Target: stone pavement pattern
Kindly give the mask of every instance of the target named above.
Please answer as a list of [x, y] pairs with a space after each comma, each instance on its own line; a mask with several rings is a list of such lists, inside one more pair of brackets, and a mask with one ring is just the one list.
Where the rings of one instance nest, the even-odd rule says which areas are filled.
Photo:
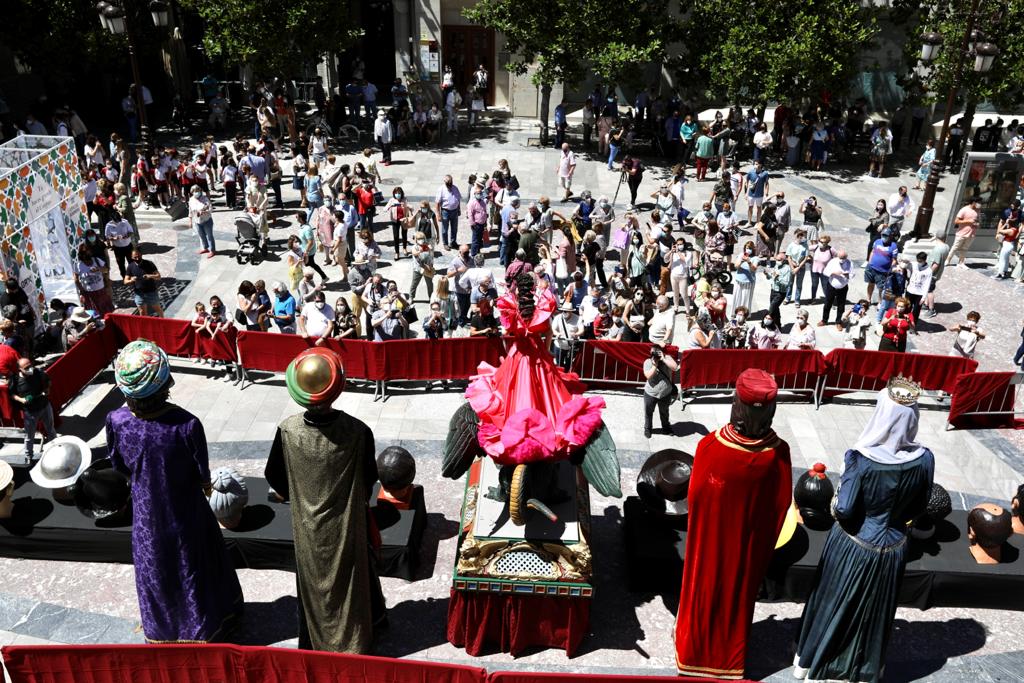
[[[369, 388], [352, 383], [336, 405], [366, 422], [374, 430], [378, 449], [399, 442], [415, 454], [429, 514], [421, 567], [414, 582], [383, 578], [391, 625], [379, 645], [379, 654], [532, 670], [673, 674], [672, 628], [677, 595], [632, 594], [622, 590], [626, 576], [620, 501], [592, 495], [596, 589], [590, 633], [573, 661], [557, 650], [535, 651], [517, 659], [498, 653], [474, 659], [445, 642], [444, 629], [463, 483], [440, 478], [439, 455], [449, 416], [462, 400], [457, 389], [397, 388], [387, 402], [374, 402]], [[68, 643], [142, 642], [132, 566], [0, 559], [0, 573], [7, 579], [0, 595], [0, 643], [48, 641]], [[1022, 664], [1019, 637], [1024, 631], [1024, 613], [992, 610], [899, 609], [886, 680], [1004, 680]], [[284, 392], [283, 378], [263, 376], [244, 390], [214, 378], [210, 368], [175, 360], [173, 400], [202, 418], [210, 444], [211, 466], [230, 465], [246, 476], [260, 476], [278, 422], [299, 410]], [[444, 172], [454, 175], [462, 188], [469, 173], [489, 170], [505, 157], [523, 184], [524, 199], [555, 192], [555, 151], [526, 148], [530, 129], [514, 121], [504, 123], [488, 137], [429, 152], [396, 150], [396, 165], [382, 169], [387, 186], [401, 184], [410, 198], [432, 197]], [[1018, 448], [994, 432], [944, 432], [944, 410], [922, 410], [921, 440], [936, 451], [936, 479], [954, 493], [954, 505], [965, 508], [982, 499], [1006, 500], [1024, 476], [1024, 461]], [[228, 249], [214, 260], [196, 257], [197, 238], [183, 226], [146, 212], [142, 234], [163, 274], [172, 278], [170, 313], [183, 318], [195, 302], [216, 293], [229, 301], [240, 279], [286, 280], [284, 263], [273, 259], [257, 266], [237, 266]], [[636, 394], [608, 391], [606, 417], [621, 454], [623, 491], [632, 494], [639, 466], [652, 451], [671, 446], [691, 451], [702, 434], [728, 421], [729, 405], [707, 400], [672, 409], [675, 436], [641, 437], [641, 401]], [[935, 321], [951, 325], [969, 308], [981, 309], [991, 336], [978, 347], [983, 369], [1007, 369], [1022, 314], [1015, 286], [989, 279], [980, 268], [947, 272], [940, 289], [941, 314]], [[820, 460], [834, 473], [871, 413], [870, 397], [859, 396], [823, 405], [780, 404], [776, 427], [793, 448], [794, 474]], [[855, 254], [862, 252], [864, 210], [894, 190], [899, 181], [838, 174], [784, 174], [771, 182], [794, 203], [812, 192], [824, 205], [827, 231]], [[237, 639], [246, 644], [295, 645], [294, 576], [283, 571], [239, 571], [247, 602], [246, 619]], [[787, 681], [793, 639], [802, 604], [758, 603], [751, 638], [749, 675]], [[66, 411], [68, 430], [101, 447], [103, 416], [122, 402], [106, 371]], [[596, 161], [582, 162], [573, 187], [613, 196], [618, 177]], [[944, 354], [952, 340], [948, 334], [923, 332], [914, 341], [919, 350]], [[218, 242], [233, 245], [232, 214], [221, 208], [215, 215]], [[410, 278], [408, 259], [381, 268], [405, 289]], [[695, 210], [712, 184], [689, 183], [686, 206]], [[275, 221], [272, 236], [279, 241], [295, 229], [292, 218]], [[640, 193], [653, 193], [663, 171], [654, 166]], [[386, 255], [390, 255], [390, 228], [381, 225], [378, 235]], [[765, 309], [768, 288], [759, 281], [754, 302]], [[840, 345], [839, 337], [821, 329], [823, 346]], [[294, 207], [298, 198], [286, 187], [286, 201]], [[792, 321], [792, 307], [784, 308], [784, 324]], [[459, 238], [469, 238], [465, 224]]]

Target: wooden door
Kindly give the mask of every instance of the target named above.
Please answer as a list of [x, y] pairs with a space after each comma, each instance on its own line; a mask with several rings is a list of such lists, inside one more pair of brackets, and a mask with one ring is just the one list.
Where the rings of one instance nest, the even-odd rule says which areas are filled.
[[488, 105], [493, 105], [495, 85], [495, 30], [482, 27], [445, 25], [442, 34], [442, 70], [445, 64], [451, 66], [455, 85], [464, 96], [466, 90], [473, 81], [473, 74], [480, 64], [484, 65], [489, 75], [487, 92], [484, 99]]

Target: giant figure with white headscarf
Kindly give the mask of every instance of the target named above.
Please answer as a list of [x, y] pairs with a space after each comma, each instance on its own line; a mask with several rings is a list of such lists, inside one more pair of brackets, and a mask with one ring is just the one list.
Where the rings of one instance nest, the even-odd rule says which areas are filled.
[[128, 405], [109, 413], [106, 420], [106, 439], [112, 467], [130, 477], [132, 511], [132, 549], [141, 621], [146, 640], [153, 643], [202, 643], [221, 640], [241, 615], [243, 604], [242, 591], [222, 535], [207, 498], [211, 478], [205, 433], [197, 417], [168, 401], [173, 382], [166, 353], [152, 342], [138, 339], [123, 347], [115, 362], [115, 380]]
[[934, 457], [930, 450], [917, 442], [919, 385], [897, 376], [879, 394], [875, 411], [857, 442], [845, 455], [845, 467], [831, 508], [837, 523], [831, 529], [820, 560], [814, 588], [805, 605], [797, 644], [794, 677], [799, 679], [871, 682], [880, 680], [906, 562], [908, 522], [925, 512], [934, 475]]

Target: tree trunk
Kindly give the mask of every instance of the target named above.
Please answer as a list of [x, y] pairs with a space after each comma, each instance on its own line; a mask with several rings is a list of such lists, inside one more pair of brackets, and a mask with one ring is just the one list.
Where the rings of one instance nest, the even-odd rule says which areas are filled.
[[539, 115], [541, 127], [541, 146], [547, 146], [548, 142], [548, 123], [550, 99], [552, 88], [551, 84], [543, 84], [540, 89], [541, 93], [540, 110]]
[[965, 102], [964, 117], [963, 115], [964, 127], [962, 157], [966, 155], [969, 141], [971, 140], [971, 135], [973, 119], [976, 112], [977, 102], [976, 98], [970, 98]]

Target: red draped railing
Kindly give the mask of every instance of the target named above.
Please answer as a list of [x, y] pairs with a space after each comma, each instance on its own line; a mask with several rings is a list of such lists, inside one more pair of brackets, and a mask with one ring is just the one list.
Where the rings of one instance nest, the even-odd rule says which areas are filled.
[[109, 683], [113, 681], [130, 681], [134, 683], [166, 683], [170, 681], [217, 681], [225, 683], [309, 683], [313, 681], [380, 682], [415, 681], [421, 683], [486, 683], [486, 671], [482, 668], [404, 659], [398, 659], [275, 648], [226, 645], [62, 645], [58, 646], [6, 646], [2, 648], [3, 661], [15, 683], [54, 683], [68, 681], [79, 683]]
[[950, 426], [958, 428], [980, 428], [1015, 427], [1019, 424], [1015, 416], [1015, 407], [1017, 396], [1016, 385], [1021, 383], [1022, 376], [1012, 372], [965, 373], [958, 377], [953, 391], [948, 421]]
[[[645, 383], [646, 379], [643, 374], [643, 364], [650, 356], [652, 344], [644, 342], [629, 342], [598, 340], [584, 340], [576, 349], [571, 368], [583, 381], [597, 385], [617, 385], [640, 386]], [[668, 345], [665, 349], [667, 354], [678, 359], [678, 348]]]
[[960, 357], [847, 349], [834, 349], [825, 357], [828, 369], [819, 394], [819, 400], [824, 396], [847, 392], [868, 391], [877, 391], [885, 386], [891, 376], [901, 375], [912, 378], [926, 390], [953, 393], [957, 378], [960, 374], [976, 372], [977, 361]]
[[196, 349], [195, 332], [187, 320], [116, 314], [108, 314], [105, 319], [108, 326], [116, 330], [118, 347], [138, 339], [146, 339], [155, 343], [169, 355], [188, 357], [194, 355]]
[[749, 368], [757, 368], [773, 374], [781, 390], [814, 392], [819, 378], [825, 371], [825, 360], [821, 353], [815, 350], [697, 349], [683, 351], [680, 366], [680, 385], [683, 390], [732, 388], [739, 374]]
[[482, 361], [496, 367], [505, 352], [505, 347], [502, 339], [493, 337], [467, 337], [432, 340], [426, 339], [397, 340], [386, 342], [370, 342], [383, 345], [385, 352], [385, 379], [399, 381], [465, 379], [477, 373], [478, 366]]
[[[261, 332], [241, 331], [238, 335], [239, 363], [246, 369], [273, 372], [284, 372], [291, 361], [300, 352], [315, 345], [315, 339], [306, 339], [298, 335]], [[323, 346], [337, 352], [341, 357], [348, 377], [358, 379], [380, 380], [385, 378], [385, 357], [382, 343], [363, 340], [346, 340], [326, 340]]]
[[[572, 683], [576, 681], [590, 683], [668, 683], [684, 681], [693, 679], [681, 679], [677, 676], [640, 676], [601, 674], [589, 674], [542, 673], [528, 672], [491, 672], [488, 677], [488, 683]], [[703, 677], [699, 680], [705, 683], [713, 683], [722, 679], [708, 678]]]
[[45, 370], [51, 380], [50, 401], [56, 415], [82, 391], [100, 371], [110, 364], [118, 352], [119, 346], [116, 330], [109, 324], [105, 324], [103, 328], [85, 336]]

